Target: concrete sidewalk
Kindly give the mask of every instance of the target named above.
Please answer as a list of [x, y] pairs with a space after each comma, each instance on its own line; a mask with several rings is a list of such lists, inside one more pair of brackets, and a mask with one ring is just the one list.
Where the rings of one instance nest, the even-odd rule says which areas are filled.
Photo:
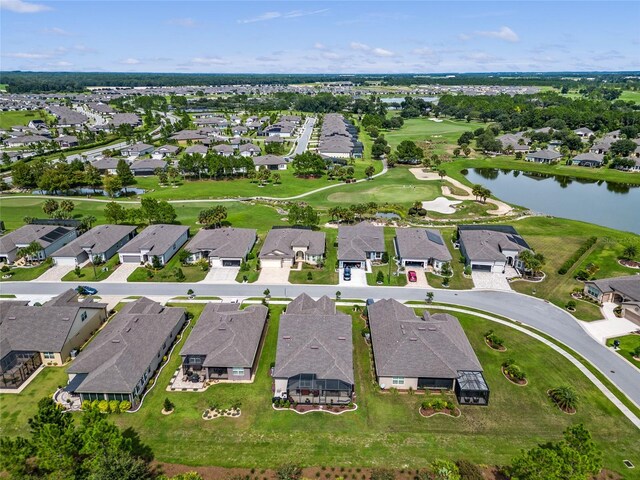
[[605, 344], [607, 339], [614, 337], [622, 336], [640, 330], [640, 327], [627, 319], [616, 317], [613, 311], [617, 306], [615, 303], [604, 303], [601, 310], [605, 319], [597, 321], [587, 322], [579, 322], [587, 332], [600, 343]]

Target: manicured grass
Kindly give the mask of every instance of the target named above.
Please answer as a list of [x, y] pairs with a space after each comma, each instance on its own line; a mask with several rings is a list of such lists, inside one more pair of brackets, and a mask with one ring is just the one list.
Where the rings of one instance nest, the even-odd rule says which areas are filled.
[[258, 268], [258, 256], [262, 246], [262, 242], [266, 235], [258, 235], [258, 238], [251, 251], [245, 264], [245, 270], [240, 270], [236, 277], [236, 282], [242, 283], [246, 280], [249, 284], [255, 282], [259, 277], [260, 272]]
[[638, 91], [624, 90], [621, 94], [619, 98], [621, 100], [633, 102], [639, 105], [640, 101], [640, 91]]
[[640, 360], [634, 358], [632, 353], [636, 348], [640, 347], [640, 335], [634, 334], [615, 338], [611, 338], [607, 340], [607, 345], [611, 347], [616, 339], [620, 342], [620, 348], [615, 351], [622, 356], [638, 367], [640, 367]]
[[[289, 282], [297, 284], [338, 284], [338, 272], [336, 271], [337, 259], [337, 249], [336, 245], [338, 229], [328, 228], [324, 229], [326, 237], [326, 245], [325, 260], [323, 268], [304, 264], [301, 271], [291, 270], [289, 277]], [[310, 271], [312, 275], [312, 280], [307, 279]]]
[[378, 272], [382, 272], [384, 277], [381, 286], [405, 286], [408, 282], [407, 277], [405, 273], [399, 273], [395, 260], [396, 253], [394, 243], [395, 229], [386, 227], [384, 229], [385, 250], [389, 256], [389, 264], [377, 265], [372, 266], [372, 273], [366, 274], [368, 284], [373, 286], [378, 285], [377, 280]]
[[[450, 264], [453, 274], [449, 279], [449, 289], [463, 290], [473, 288], [473, 280], [470, 278], [466, 278], [463, 274], [465, 263], [460, 251], [453, 248], [452, 238], [455, 232], [455, 228], [442, 228], [440, 232], [447, 247], [452, 257]], [[442, 288], [443, 277], [429, 272], [427, 275], [427, 280], [431, 288]]]
[[0, 129], [9, 129], [13, 126], [26, 126], [32, 120], [46, 120], [46, 117], [43, 111], [39, 110], [37, 111], [4, 111], [0, 112]]
[[8, 278], [1, 278], [3, 276], [7, 274], [5, 273], [0, 274], [0, 275], [0, 282], [5, 281], [28, 281], [36, 279], [52, 266], [52, 259], [47, 259], [39, 265], [31, 267], [19, 267], [11, 268], [10, 272], [8, 272], [12, 275]]
[[[560, 438], [562, 430], [571, 424], [584, 423], [602, 452], [606, 468], [623, 471], [622, 458], [632, 458], [637, 446], [637, 430], [622, 415], [568, 360], [524, 334], [470, 315], [457, 315], [484, 369], [484, 374], [491, 390], [490, 406], [486, 407], [462, 406], [460, 419], [438, 416], [427, 419], [418, 416], [418, 406], [423, 400], [434, 396], [381, 393], [374, 383], [369, 348], [360, 335], [365, 322], [349, 307], [339, 308], [353, 315], [354, 366], [358, 411], [336, 417], [323, 414], [296, 415], [290, 412], [276, 412], [270, 407], [271, 381], [267, 371], [275, 357], [279, 316], [284, 306], [272, 305], [267, 335], [255, 382], [251, 384], [218, 384], [203, 392], [166, 392], [164, 388], [181, 362], [177, 354], [193, 326], [188, 327], [138, 414], [110, 416], [122, 428], [133, 428], [152, 449], [158, 461], [194, 465], [214, 465], [227, 467], [268, 468], [291, 462], [302, 465], [360, 467], [420, 468], [436, 458], [451, 459], [465, 458], [482, 464], [506, 464], [523, 449]], [[22, 434], [39, 398], [49, 394], [67, 378], [62, 369], [48, 369], [62, 374], [56, 379], [37, 378], [17, 402], [0, 400], [0, 433], [9, 436]], [[506, 354], [491, 350], [483, 342], [483, 333], [491, 328], [506, 341], [510, 355], [528, 374], [529, 386], [519, 387], [509, 383], [499, 371]], [[580, 403], [576, 415], [565, 415], [548, 400], [546, 390], [567, 383], [578, 391]], [[242, 401], [240, 417], [205, 422], [199, 417], [213, 402], [225, 407], [236, 400]], [[176, 405], [175, 412], [169, 416], [161, 415], [162, 403], [166, 396]], [[205, 304], [192, 304], [187, 307], [197, 316]], [[207, 448], [193, 448], [194, 443]]]
[[[570, 294], [574, 289], [583, 287], [583, 283], [574, 279], [575, 273], [591, 262], [600, 266], [600, 271], [594, 276], [598, 278], [634, 274], [633, 270], [617, 264], [617, 257], [624, 249], [624, 245], [630, 242], [638, 243], [638, 236], [591, 224], [570, 220], [541, 217], [531, 217], [512, 224], [534, 250], [544, 254], [546, 263], [543, 269], [546, 275], [545, 281], [537, 283], [519, 281], [512, 283], [512, 288], [519, 292], [547, 299], [563, 309], [571, 298]], [[564, 275], [559, 275], [557, 271], [564, 261], [570, 257], [584, 242], [590, 236], [599, 237], [596, 245], [588, 252]], [[586, 301], [577, 301], [576, 312], [572, 314], [582, 320], [597, 320], [603, 318], [598, 306]]]
[[[133, 271], [127, 279], [128, 282], [176, 282], [175, 270], [180, 268], [185, 276], [183, 282], [188, 283], [198, 282], [204, 279], [208, 273], [198, 266], [194, 266], [190, 265], [186, 266], [181, 264], [179, 258], [178, 251], [164, 267], [158, 270], [149, 269], [145, 267], [140, 267]], [[149, 277], [147, 272], [152, 272], [153, 276]]]
[[95, 266], [95, 275], [94, 272], [94, 267], [90, 264], [80, 269], [80, 275], [79, 278], [73, 270], [62, 277], [62, 281], [85, 281], [90, 282], [103, 280], [107, 278], [112, 274], [119, 262], [119, 256], [116, 254], [104, 264]]

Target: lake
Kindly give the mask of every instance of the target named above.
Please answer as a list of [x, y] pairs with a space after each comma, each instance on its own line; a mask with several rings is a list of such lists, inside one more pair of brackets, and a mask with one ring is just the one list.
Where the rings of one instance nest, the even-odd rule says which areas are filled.
[[[401, 103], [404, 101], [405, 97], [380, 97], [380, 102], [385, 103]], [[415, 98], [420, 98], [427, 102], [436, 103], [437, 103], [438, 99], [438, 97], [417, 97]]]
[[592, 223], [624, 231], [629, 231], [640, 234], [640, 187], [623, 184], [525, 172], [482, 168], [484, 169], [470, 169], [466, 175], [467, 179], [474, 184], [480, 184], [490, 189], [493, 195], [507, 202], [525, 207], [536, 212]]

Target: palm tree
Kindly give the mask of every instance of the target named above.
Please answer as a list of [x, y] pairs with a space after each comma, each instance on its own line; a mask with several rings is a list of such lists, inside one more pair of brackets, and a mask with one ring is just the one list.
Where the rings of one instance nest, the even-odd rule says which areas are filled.
[[578, 399], [576, 391], [570, 386], [559, 386], [561, 387], [556, 387], [550, 390], [549, 394], [553, 401], [564, 411], [572, 411], [576, 409], [578, 403]]
[[444, 169], [440, 169], [439, 171], [438, 169], [438, 174], [441, 180], [446, 176], [446, 171]]
[[486, 199], [490, 197], [491, 196], [491, 192], [489, 189], [482, 187], [479, 195], [482, 199], [483, 203], [486, 203]]
[[477, 201], [480, 196], [481, 196], [483, 188], [482, 185], [476, 184], [472, 187], [472, 193]]
[[34, 260], [32, 257], [40, 252], [43, 248], [37, 241], [33, 241], [25, 247], [19, 249], [17, 253], [17, 257], [21, 258], [23, 257], [30, 262]]
[[623, 253], [623, 258], [628, 259], [626, 260], [631, 260], [635, 258], [638, 252], [638, 248], [634, 245], [627, 245], [624, 250]]

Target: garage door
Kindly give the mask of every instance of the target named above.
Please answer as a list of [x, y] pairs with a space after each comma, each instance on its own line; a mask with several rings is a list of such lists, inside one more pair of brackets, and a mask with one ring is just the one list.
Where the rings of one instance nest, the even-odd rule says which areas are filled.
[[415, 267], [424, 268], [424, 262], [412, 261], [406, 261], [405, 264], [405, 266], [410, 267]]
[[241, 261], [239, 260], [223, 260], [222, 262], [222, 266], [225, 267], [240, 267], [241, 263]]
[[76, 264], [76, 257], [54, 257], [54, 263], [58, 265], [73, 266], [77, 265]]
[[140, 256], [138, 255], [120, 255], [120, 259], [121, 263], [139, 263], [140, 261]]
[[282, 260], [280, 259], [265, 259], [261, 260], [261, 267], [272, 268], [281, 268], [282, 266]]
[[472, 270], [477, 271], [484, 271], [491, 272], [492, 268], [491, 265], [483, 265], [473, 264], [472, 266]]

